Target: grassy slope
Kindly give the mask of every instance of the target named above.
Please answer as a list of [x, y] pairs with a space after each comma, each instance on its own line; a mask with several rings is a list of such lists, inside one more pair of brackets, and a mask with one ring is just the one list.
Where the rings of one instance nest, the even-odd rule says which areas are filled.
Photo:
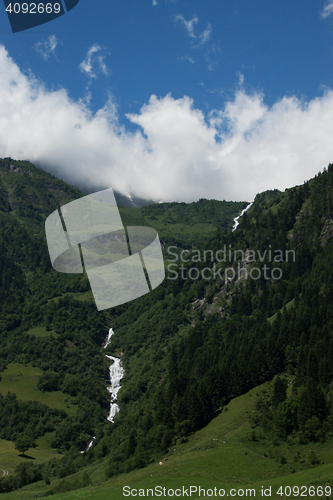
[[[28, 162], [0, 160], [0, 208], [8, 217], [12, 217], [31, 234], [44, 235], [44, 220], [55, 208], [83, 195], [79, 191], [38, 169]], [[230, 226], [233, 219], [243, 207], [244, 203], [222, 202], [204, 200], [200, 202], [186, 205], [174, 203], [152, 206], [145, 209], [119, 208], [125, 225], [149, 225], [156, 228], [160, 233], [161, 240], [165, 238], [169, 241], [198, 243], [199, 241], [213, 237], [218, 226]], [[70, 415], [75, 413], [75, 407], [71, 402], [73, 398], [60, 392], [42, 392], [37, 389], [37, 382], [43, 371], [31, 366], [13, 363], [1, 374], [0, 393], [6, 395], [9, 391], [16, 394], [18, 399], [38, 401], [51, 407], [65, 410]], [[20, 457], [12, 442], [0, 440], [0, 467], [13, 472], [14, 467], [22, 461], [26, 461], [27, 457]], [[37, 448], [28, 451], [27, 455], [40, 462], [50, 459], [58, 454], [49, 446], [50, 436], [46, 435], [37, 440]], [[27, 332], [38, 337], [49, 336], [53, 332], [49, 331], [42, 325], [38, 325]], [[83, 293], [72, 293], [75, 299], [86, 301], [93, 301], [92, 293], [90, 291]], [[9, 162], [20, 170], [14, 173], [8, 170]], [[213, 207], [213, 213], [206, 213], [206, 203]], [[59, 301], [59, 296], [50, 300]], [[31, 211], [37, 214], [35, 219]], [[27, 277], [32, 272], [26, 271]]]
[[175, 242], [186, 247], [199, 244], [213, 237], [218, 227], [230, 228], [233, 224], [233, 220], [241, 211], [246, 206], [246, 202], [231, 202], [212, 200], [201, 200], [198, 202], [186, 204], [184, 203], [166, 203], [138, 208], [120, 208], [120, 212], [124, 225], [147, 225], [157, 229], [161, 242], [171, 243]]
[[45, 326], [38, 326], [30, 329], [27, 333], [28, 333], [35, 336], [36, 337], [46, 337], [51, 335], [52, 334], [56, 336], [57, 335], [54, 331], [48, 330], [47, 331]]
[[[70, 415], [75, 415], [76, 407], [72, 402], [74, 398], [60, 391], [48, 392], [43, 392], [37, 389], [38, 380], [43, 372], [39, 369], [31, 366], [27, 366], [17, 363], [13, 363], [8, 365], [7, 369], [1, 373], [0, 392], [5, 397], [8, 392], [15, 393], [18, 399], [28, 401], [37, 401], [50, 407], [64, 410]], [[42, 463], [60, 455], [54, 449], [50, 447], [50, 442], [54, 433], [49, 433], [36, 439], [37, 447], [29, 449], [26, 453], [26, 456], [19, 455], [18, 451], [14, 449], [14, 443], [0, 439], [0, 467], [9, 471], [9, 473], [13, 473], [15, 468], [19, 463], [27, 461], [29, 458], [34, 460], [34, 463]]]
[[[290, 301], [284, 306], [286, 309], [287, 310], [288, 310], [293, 307], [295, 303], [295, 299], [293, 299]], [[274, 315], [267, 319], [271, 323], [273, 323], [277, 317], [277, 313], [274, 314]], [[280, 311], [282, 315], [284, 309], [283, 307]]]
[[[29, 162], [10, 160], [0, 160], [0, 209], [5, 212], [7, 217], [12, 217], [32, 234], [44, 235], [44, 220], [52, 210], [82, 195], [79, 191], [67, 185], [43, 171], [36, 168]], [[223, 202], [203, 200], [197, 203], [187, 204], [167, 203], [144, 208], [119, 208], [125, 225], [150, 225], [160, 232], [161, 239], [165, 237], [170, 241], [173, 237], [177, 239], [195, 242], [200, 239], [211, 238], [214, 234], [218, 225], [230, 225], [233, 219], [240, 211], [244, 203]], [[27, 400], [36, 400], [53, 408], [63, 409], [70, 414], [75, 413], [75, 408], [71, 403], [72, 398], [59, 391], [55, 392], [42, 392], [37, 389], [38, 378], [43, 374], [39, 369], [14, 363], [8, 366], [6, 370], [1, 373], [0, 393], [6, 395], [9, 391], [16, 394], [18, 399]], [[17, 454], [12, 444], [5, 441], [0, 441], [0, 453], [9, 454], [13, 459]], [[49, 331], [42, 325], [38, 325], [27, 332], [38, 337], [49, 336], [53, 332]], [[92, 291], [82, 293], [72, 293], [74, 298], [81, 301], [93, 301]], [[213, 206], [213, 213], [207, 214], [205, 208], [207, 204]], [[14, 172], [9, 170], [9, 163], [19, 170]], [[61, 298], [59, 296], [49, 300], [57, 301]], [[35, 219], [29, 210], [37, 214]], [[28, 277], [32, 272], [26, 271]]]
[[75, 407], [72, 402], [74, 398], [60, 391], [44, 392], [37, 389], [38, 380], [43, 372], [38, 368], [33, 367], [29, 365], [27, 366], [17, 363], [10, 363], [7, 367], [1, 374], [0, 389], [0, 393], [4, 396], [6, 396], [8, 392], [15, 393], [18, 399], [26, 401], [37, 401], [50, 407], [66, 411], [70, 415], [75, 413]]
[[[176, 446], [162, 467], [155, 463], [144, 469], [126, 474], [105, 482], [104, 464], [92, 466], [88, 469], [91, 475], [92, 486], [79, 491], [53, 496], [54, 499], [96, 499], [123, 498], [121, 488], [126, 484], [136, 487], [148, 488], [160, 484], [170, 488], [195, 484], [202, 487], [248, 487], [253, 486], [257, 488], [272, 486], [274, 491], [281, 485], [305, 485], [318, 478], [333, 477], [333, 467], [330, 463], [333, 458], [330, 442], [323, 445], [313, 444], [309, 446], [283, 443], [276, 447], [263, 438], [252, 441], [252, 431], [247, 417], [253, 410], [256, 394], [269, 389], [269, 385], [264, 385], [232, 401], [228, 406], [228, 412], [224, 411], [206, 427], [191, 437], [186, 444]], [[127, 220], [123, 217], [124, 223], [130, 225], [146, 223], [165, 233], [166, 237], [173, 233], [178, 237], [186, 225], [190, 226], [188, 236], [193, 238], [199, 225], [206, 224], [192, 220], [181, 228], [177, 219], [168, 221], [166, 216], [146, 212], [142, 214], [142, 209], [123, 209], [129, 211]], [[3, 499], [24, 499], [35, 498], [37, 494], [49, 488], [43, 482], [25, 488], [21, 491], [2, 495]], [[309, 448], [315, 451], [322, 465], [311, 467], [308, 457]], [[294, 463], [295, 451], [301, 451], [301, 462]], [[207, 221], [207, 235], [212, 236], [212, 229]], [[282, 455], [286, 458], [287, 463], [283, 465], [279, 462]], [[3, 442], [7, 447], [4, 453], [10, 449], [11, 443]], [[278, 205], [274, 205], [273, 195], [271, 209], [275, 210]], [[32, 333], [41, 335], [46, 332], [40, 330]], [[62, 482], [56, 479], [52, 484], [56, 485]], [[71, 482], [71, 477], [62, 481]], [[283, 205], [283, 195], [279, 202]], [[44, 444], [47, 448], [47, 435]], [[0, 460], [0, 469], [4, 467]], [[83, 476], [81, 471], [78, 476]]]
[[[260, 396], [270, 395], [273, 383], [266, 383], [231, 401], [226, 409], [215, 418], [208, 426], [191, 436], [187, 443], [175, 445], [168, 454], [160, 457], [148, 467], [112, 478], [105, 482], [104, 464], [91, 466], [86, 469], [90, 476], [91, 486], [79, 490], [53, 495], [52, 500], [105, 500], [123, 498], [122, 486], [128, 485], [132, 488], [153, 488], [158, 485], [173, 489], [194, 486], [205, 488], [224, 488], [227, 493], [230, 488], [256, 488], [256, 497], [261, 496], [259, 489], [272, 487], [272, 498], [281, 498], [276, 493], [280, 486], [309, 486], [312, 482], [322, 484], [327, 480], [333, 481], [333, 452], [331, 443], [304, 445], [289, 443], [273, 444], [258, 433], [254, 442], [249, 417], [254, 410], [256, 399]], [[2, 500], [29, 500], [50, 488], [41, 482], [9, 494], [2, 494]], [[71, 477], [63, 480], [55, 480], [50, 484], [55, 488], [64, 486], [75, 479]], [[321, 465], [311, 466], [309, 459], [309, 450], [315, 451]], [[294, 462], [296, 452], [300, 453], [300, 461]], [[287, 463], [282, 464], [280, 458], [283, 454]], [[83, 472], [76, 475], [80, 483]], [[193, 493], [192, 498], [198, 498], [198, 494]], [[159, 460], [163, 461], [163, 466], [158, 465]]]
[[52, 438], [54, 433], [47, 433], [36, 440], [36, 448], [31, 448], [23, 455], [16, 450], [12, 442], [0, 439], [0, 470], [2, 469], [7, 470], [11, 475], [14, 471], [15, 467], [22, 463], [33, 460], [34, 463], [42, 463], [60, 456], [55, 449], [50, 448], [50, 441]]
[[[15, 393], [18, 399], [28, 401], [37, 401], [50, 407], [63, 410], [70, 415], [75, 415], [76, 407], [73, 403], [74, 398], [60, 391], [48, 392], [44, 392], [37, 389], [38, 378], [44, 373], [39, 369], [29, 365], [27, 366], [17, 363], [12, 363], [1, 373], [0, 392], [5, 397], [8, 392]], [[26, 457], [19, 455], [18, 451], [14, 449], [14, 443], [0, 439], [0, 469], [4, 469], [9, 471], [9, 473], [13, 473], [16, 466], [21, 462], [27, 461], [29, 456], [36, 463], [41, 463], [49, 460], [54, 457], [60, 457], [56, 450], [50, 447], [50, 443], [53, 433], [48, 433], [36, 440], [37, 447], [29, 449], [26, 453]]]

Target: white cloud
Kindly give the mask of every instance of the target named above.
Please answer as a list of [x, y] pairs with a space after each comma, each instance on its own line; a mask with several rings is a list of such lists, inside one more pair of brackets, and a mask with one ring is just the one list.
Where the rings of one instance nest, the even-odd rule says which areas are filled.
[[239, 79], [238, 84], [241, 87], [243, 85], [244, 81], [244, 74], [241, 73], [237, 73], [238, 79]]
[[58, 41], [55, 35], [51, 35], [53, 36], [49, 36], [45, 42], [37, 42], [33, 47], [37, 52], [39, 54], [45, 59], [43, 60], [48, 60], [51, 54], [55, 56], [56, 58], [55, 50], [59, 42]]
[[333, 13], [333, 0], [328, 0], [325, 5], [321, 13], [322, 17], [327, 17]]
[[88, 102], [71, 100], [65, 90], [48, 91], [30, 75], [24, 75], [0, 45], [0, 156], [34, 161], [46, 170], [73, 184], [87, 185], [92, 188], [111, 187], [126, 194], [132, 193], [145, 198], [191, 201], [203, 198], [250, 200], [260, 191], [276, 188], [283, 189], [303, 182], [333, 161], [333, 91], [328, 91], [323, 95], [308, 102], [301, 101], [294, 97], [285, 97], [269, 108], [264, 102], [263, 95], [257, 93], [250, 94], [238, 87], [233, 98], [226, 102], [222, 108], [205, 117], [201, 110], [195, 108], [189, 96], [174, 100], [169, 94], [161, 99], [153, 95], [137, 114], [127, 115], [130, 120], [142, 129], [132, 134], [119, 124], [115, 103], [111, 98], [96, 114], [92, 114]]
[[[192, 48], [196, 48], [200, 49], [201, 48], [210, 40], [212, 31], [212, 28], [210, 24], [208, 24], [206, 28], [199, 36], [199, 43], [195, 44], [192, 45]], [[213, 48], [209, 50], [209, 52], [214, 51], [215, 51], [214, 45]]]
[[84, 60], [80, 63], [79, 68], [82, 72], [86, 74], [90, 78], [97, 78], [97, 73], [101, 72], [105, 75], [109, 75], [109, 71], [104, 61], [105, 55], [100, 54], [103, 49], [99, 44], [95, 43], [88, 51]]
[[[211, 61], [209, 56], [217, 51], [215, 45], [207, 46], [207, 42], [211, 39], [212, 29], [211, 24], [207, 24], [207, 26], [203, 32], [197, 37], [194, 32], [194, 27], [199, 21], [197, 17], [193, 16], [191, 20], [187, 21], [182, 14], [178, 14], [175, 18], [175, 22], [180, 21], [185, 28], [188, 36], [192, 39], [191, 44], [191, 49], [198, 49], [202, 50], [205, 46], [205, 58], [207, 65], [207, 69], [212, 72], [217, 64], [217, 61]], [[190, 62], [195, 62], [192, 58], [184, 57]]]
[[185, 28], [187, 32], [187, 35], [192, 38], [196, 38], [195, 34], [194, 33], [194, 25], [198, 23], [198, 18], [195, 16], [193, 16], [191, 20], [187, 21], [186, 20], [182, 14], [179, 14], [175, 16], [175, 20], [176, 22], [180, 21], [183, 25]]
[[153, 6], [159, 5], [158, 4], [157, 0], [153, 0], [152, 3]]
[[208, 24], [205, 30], [201, 33], [199, 37], [200, 39], [200, 45], [204, 45], [209, 39], [210, 41], [211, 36], [212, 28], [210, 24]]
[[190, 62], [191, 64], [195, 64], [195, 60], [192, 58], [188, 56], [181, 56], [177, 58], [179, 59], [177, 60], [182, 60]]

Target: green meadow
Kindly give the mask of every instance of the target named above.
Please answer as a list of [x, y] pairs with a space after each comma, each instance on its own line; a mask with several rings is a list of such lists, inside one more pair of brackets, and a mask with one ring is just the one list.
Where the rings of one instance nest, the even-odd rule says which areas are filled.
[[[51, 408], [64, 410], [70, 415], [74, 414], [76, 410], [76, 405], [74, 405], [74, 398], [60, 391], [48, 392], [39, 391], [37, 387], [39, 377], [44, 373], [38, 368], [17, 363], [12, 363], [1, 373], [0, 392], [4, 397], [9, 393], [15, 393], [18, 400], [31, 401], [37, 401], [46, 405]], [[36, 463], [41, 463], [60, 456], [55, 449], [50, 447], [50, 442], [54, 434], [53, 432], [40, 437], [36, 441], [36, 447], [28, 450], [23, 457], [15, 448], [13, 442], [0, 439], [0, 469], [8, 470], [9, 473], [13, 473], [16, 466], [23, 462], [32, 460]]]
[[36, 448], [31, 448], [23, 455], [16, 450], [13, 442], [0, 439], [0, 476], [1, 474], [1, 470], [7, 470], [9, 474], [13, 473], [15, 468], [20, 464], [31, 460], [35, 463], [42, 463], [57, 457], [60, 457], [56, 450], [50, 447], [50, 441], [52, 438], [54, 433], [47, 433], [36, 440]]
[[0, 388], [0, 392], [4, 397], [10, 392], [16, 394], [17, 399], [27, 401], [37, 401], [46, 405], [52, 408], [66, 411], [70, 415], [74, 415], [76, 407], [74, 403], [74, 398], [60, 391], [45, 392], [38, 390], [37, 386], [39, 378], [43, 372], [38, 368], [18, 363], [10, 363], [7, 367], [1, 374]]
[[50, 334], [57, 335], [54, 331], [50, 330], [47, 330], [45, 326], [37, 326], [32, 328], [26, 333], [28, 333], [37, 337], [46, 337], [52, 335]]
[[214, 236], [218, 227], [222, 227], [226, 228], [232, 226], [234, 217], [236, 217], [247, 204], [244, 202], [232, 202], [202, 199], [194, 203], [164, 203], [146, 206], [139, 208], [132, 208], [120, 207], [119, 210], [124, 226], [147, 225], [153, 227], [158, 231], [159, 237], [162, 243], [170, 244], [176, 244], [185, 247], [192, 247], [193, 243], [197, 246], [210, 239]]
[[[49, 496], [57, 500], [124, 499], [123, 486], [133, 488], [133, 496], [153, 496], [146, 490], [159, 486], [171, 490], [193, 488], [191, 498], [212, 498], [211, 489], [225, 490], [225, 497], [234, 497], [230, 488], [236, 488], [236, 498], [248, 497], [247, 490], [253, 490], [251, 497], [300, 498], [300, 494], [287, 488], [303, 487], [303, 497], [323, 498], [332, 496], [319, 488], [333, 482], [332, 417], [333, 385], [329, 386], [333, 376], [331, 331], [332, 269], [331, 225], [333, 201], [333, 165], [315, 180], [281, 194], [277, 190], [259, 194], [235, 234], [227, 231], [246, 204], [201, 200], [196, 203], [163, 203], [141, 208], [119, 208], [124, 226], [148, 225], [158, 229], [166, 260], [170, 244], [182, 249], [220, 249], [224, 242], [235, 249], [276, 247], [297, 248], [300, 253], [296, 266], [283, 266], [284, 279], [277, 283], [224, 284], [202, 280], [172, 283], [126, 306], [104, 314], [97, 312], [87, 278], [49, 271], [50, 264], [44, 239], [44, 221], [46, 214], [81, 194], [35, 170], [33, 176], [11, 175], [4, 161], [1, 176], [4, 189], [1, 238], [7, 279], [15, 277], [4, 290], [5, 306], [1, 322], [13, 351], [12, 361], [1, 374], [0, 394], [16, 393], [18, 400], [41, 402], [49, 407], [65, 410], [73, 419], [63, 419], [62, 426], [35, 441], [37, 445], [21, 456], [10, 441], [0, 441], [0, 471], [9, 471], [8, 489], [24, 483], [26, 470], [21, 467], [14, 482], [14, 468], [22, 463], [35, 464], [60, 456], [50, 445], [51, 441], [65, 454], [64, 458], [42, 469], [45, 479], [16, 491], [1, 494], [3, 499], [26, 500]], [[109, 399], [105, 387], [108, 374], [106, 360], [99, 346], [111, 324], [116, 333], [108, 352], [122, 353], [126, 372], [119, 398], [121, 412], [113, 428], [106, 420]], [[224, 402], [287, 368], [292, 371], [281, 376], [288, 381], [287, 397], [293, 406], [274, 406], [273, 381], [263, 384], [219, 407]], [[65, 385], [54, 385], [79, 396], [72, 398], [59, 391], [43, 392], [38, 389], [38, 381], [43, 372], [32, 364], [68, 375]], [[16, 440], [14, 422], [29, 422], [29, 413], [12, 410], [6, 436]], [[91, 437], [97, 435], [86, 460], [79, 452]], [[174, 353], [185, 380], [177, 379], [172, 361]], [[186, 418], [191, 423], [187, 429], [202, 429], [188, 436], [181, 426]], [[36, 196], [29, 210], [24, 209], [26, 197]], [[17, 340], [20, 331], [28, 331], [24, 343]], [[310, 436], [304, 432], [307, 423], [312, 426]], [[118, 461], [124, 474], [112, 476], [118, 469]], [[149, 463], [145, 468], [130, 470], [136, 465]], [[24, 321], [17, 333], [15, 329], [23, 317]], [[76, 414], [76, 401], [83, 403]], [[57, 344], [58, 352], [53, 354], [52, 345]], [[159, 393], [168, 395], [167, 399], [156, 397]], [[281, 413], [287, 407], [293, 414]], [[188, 390], [182, 390], [181, 383], [186, 383]], [[67, 354], [72, 374], [66, 365]], [[200, 494], [194, 488], [207, 490]]]
[[[250, 490], [254, 489], [256, 498], [267, 496], [274, 498], [300, 498], [300, 495], [289, 495], [289, 487], [304, 487], [303, 491], [311, 486], [318, 487], [333, 484], [333, 451], [331, 442], [302, 445], [291, 441], [280, 442], [272, 440], [259, 430], [251, 428], [251, 415], [256, 411], [255, 404], [258, 397], [268, 397], [272, 392], [271, 381], [253, 389], [246, 394], [232, 400], [211, 423], [188, 438], [187, 442], [174, 444], [166, 455], [158, 457], [148, 467], [107, 479], [105, 473], [105, 461], [102, 460], [65, 479], [52, 479], [50, 486], [42, 482], [30, 485], [19, 491], [1, 495], [2, 500], [28, 500], [51, 494], [53, 500], [114, 500], [126, 498], [123, 494], [123, 486], [135, 489], [138, 496], [147, 495], [147, 489], [153, 489], [157, 486], [172, 490], [185, 488], [189, 494], [192, 485], [192, 498], [212, 498], [210, 489], [225, 490], [225, 496], [237, 498], [250, 495]], [[89, 484], [84, 488], [67, 491], [87, 482], [88, 477]], [[310, 460], [314, 453], [319, 463], [313, 465]], [[307, 494], [308, 497], [319, 498], [326, 495]], [[199, 495], [199, 487], [206, 491]], [[291, 377], [285, 373], [287, 380]], [[0, 469], [4, 465], [0, 461]], [[266, 494], [262, 495], [262, 487]], [[153, 496], [151, 491], [147, 496]]]

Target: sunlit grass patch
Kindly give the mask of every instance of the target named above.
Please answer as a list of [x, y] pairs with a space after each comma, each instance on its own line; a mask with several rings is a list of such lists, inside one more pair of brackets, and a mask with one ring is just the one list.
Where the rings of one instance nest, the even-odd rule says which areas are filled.
[[26, 366], [19, 363], [10, 363], [7, 367], [1, 374], [0, 388], [0, 392], [4, 397], [10, 392], [16, 394], [17, 399], [27, 401], [37, 401], [55, 409], [63, 410], [70, 415], [75, 413], [74, 398], [60, 391], [45, 392], [41, 391], [37, 388], [38, 381], [43, 372], [39, 368], [28, 365]]

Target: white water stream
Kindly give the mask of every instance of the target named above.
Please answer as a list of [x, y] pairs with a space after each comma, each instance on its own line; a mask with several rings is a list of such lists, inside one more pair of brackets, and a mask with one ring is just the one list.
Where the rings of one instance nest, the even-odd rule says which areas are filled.
[[[121, 359], [112, 356], [106, 355], [108, 359], [112, 360], [109, 370], [110, 376], [110, 386], [108, 386], [108, 390], [111, 396], [110, 410], [109, 415], [106, 419], [113, 424], [115, 415], [119, 412], [119, 407], [117, 403], [117, 394], [121, 387], [120, 382], [123, 377], [125, 373], [124, 369], [121, 365]], [[114, 333], [112, 327], [109, 331], [104, 347], [105, 348], [110, 344], [111, 338]]]
[[234, 218], [234, 225], [232, 229], [232, 231], [235, 231], [237, 228], [239, 224], [239, 220], [248, 209], [252, 206], [253, 202], [252, 202], [248, 204], [246, 208], [242, 210], [242, 212], [238, 216]]
[[[119, 412], [119, 407], [117, 403], [117, 394], [121, 387], [120, 382], [124, 376], [125, 372], [121, 364], [121, 359], [113, 356], [106, 355], [106, 357], [112, 361], [109, 369], [110, 377], [110, 386], [107, 388], [111, 396], [110, 401], [110, 410], [109, 415], [106, 419], [113, 424], [115, 415]], [[234, 225], [232, 231], [236, 230], [239, 224], [239, 220], [248, 209], [252, 206], [253, 202], [250, 202], [247, 206], [238, 216], [234, 218]], [[112, 336], [115, 333], [111, 327], [105, 342], [104, 349], [110, 344]], [[89, 443], [85, 451], [80, 452], [83, 453], [89, 450], [93, 443], [95, 437], [93, 437]]]
[[[112, 356], [106, 355], [106, 357], [112, 361], [109, 369], [110, 377], [110, 386], [107, 388], [111, 396], [110, 401], [110, 410], [109, 415], [106, 419], [113, 424], [115, 415], [119, 412], [119, 407], [117, 403], [117, 394], [121, 387], [120, 382], [124, 376], [125, 372], [121, 364], [121, 359]], [[247, 206], [238, 216], [234, 218], [234, 225], [232, 231], [236, 230], [239, 224], [239, 220], [248, 209], [252, 206], [253, 202], [250, 202]], [[104, 349], [110, 344], [112, 336], [115, 333], [111, 327], [105, 342]], [[89, 450], [93, 443], [96, 437], [93, 437], [88, 444], [86, 450], [80, 452], [84, 453]]]
[[[123, 377], [125, 372], [121, 364], [120, 358], [117, 358], [112, 356], [106, 355], [108, 359], [112, 360], [109, 370], [110, 376], [110, 386], [107, 388], [111, 395], [110, 411], [107, 420], [113, 424], [115, 415], [119, 412], [119, 407], [116, 402], [117, 400], [117, 394], [121, 387], [120, 382]], [[113, 329], [111, 328], [108, 333], [105, 343], [104, 348], [105, 348], [111, 343], [111, 338], [114, 333]], [[91, 447], [95, 439], [94, 435], [89, 441], [85, 449], [86, 450], [81, 451], [82, 454], [87, 452]]]
[[96, 436], [92, 437], [88, 443], [87, 447], [85, 448], [86, 449], [80, 452], [81, 454], [85, 453], [90, 449], [93, 444], [93, 443], [96, 438]]

